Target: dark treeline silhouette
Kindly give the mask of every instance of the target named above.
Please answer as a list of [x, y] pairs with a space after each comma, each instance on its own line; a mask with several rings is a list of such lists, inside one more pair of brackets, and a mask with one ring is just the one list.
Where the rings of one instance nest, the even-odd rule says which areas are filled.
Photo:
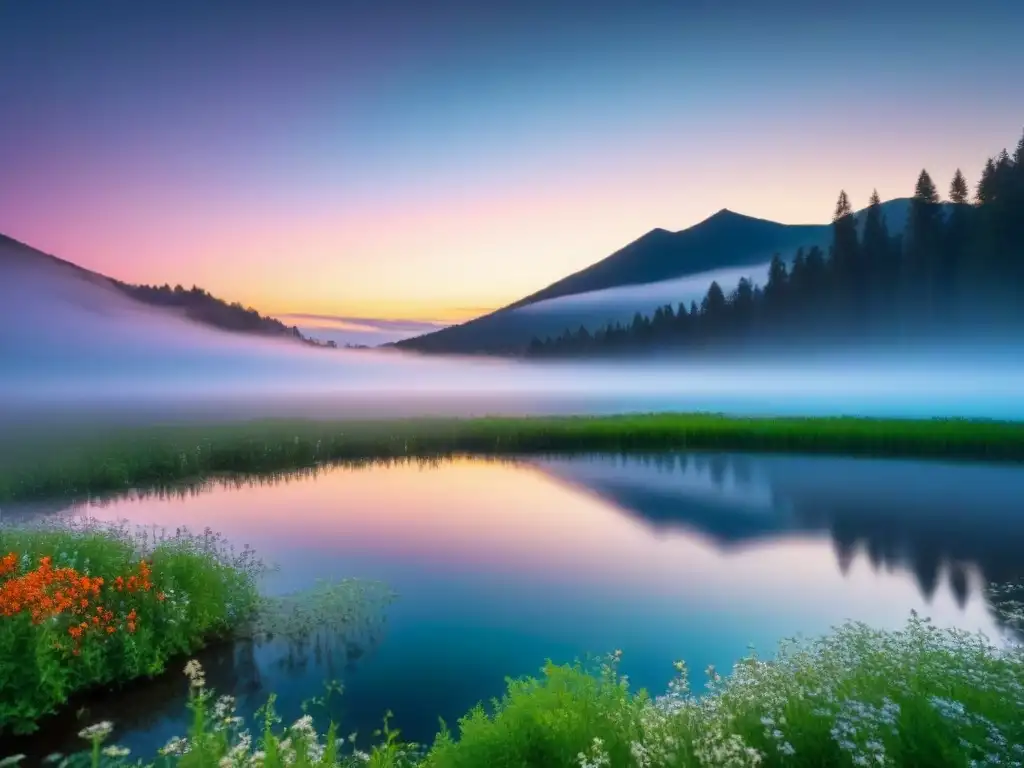
[[291, 337], [314, 346], [337, 347], [334, 342], [322, 343], [303, 335], [297, 327], [287, 325], [279, 320], [262, 315], [252, 307], [245, 307], [239, 302], [229, 303], [196, 286], [186, 290], [181, 284], [172, 287], [166, 284], [162, 286], [134, 285], [113, 281], [117, 287], [136, 300], [153, 306], [181, 308], [186, 316], [195, 321], [228, 331], [280, 337]]
[[756, 342], [760, 345], [797, 340], [826, 343], [935, 337], [948, 338], [952, 335], [1010, 333], [1024, 325], [1024, 136], [1012, 156], [1004, 151], [986, 163], [972, 199], [964, 176], [958, 169], [949, 187], [948, 203], [942, 203], [937, 187], [926, 170], [919, 174], [904, 232], [890, 232], [878, 193], [873, 194], [862, 221], [856, 221], [846, 192], [841, 192], [834, 212], [832, 243], [827, 253], [819, 247], [798, 250], [789, 262], [777, 253], [771, 261], [767, 283], [760, 287], [744, 277], [728, 294], [714, 281], [700, 303], [659, 306], [651, 315], [636, 314], [630, 324], [614, 323], [594, 332], [582, 327], [553, 338], [533, 338], [526, 354], [538, 357], [630, 353], [648, 349], [678, 348], [689, 353], [733, 351]]

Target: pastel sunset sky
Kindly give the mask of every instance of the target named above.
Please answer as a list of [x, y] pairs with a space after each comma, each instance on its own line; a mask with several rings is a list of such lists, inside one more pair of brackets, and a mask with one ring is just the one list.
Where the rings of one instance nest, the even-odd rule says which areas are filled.
[[973, 185], [984, 160], [1017, 139], [1024, 124], [1024, 4], [1012, 0], [813, 2], [696, 2], [336, 0], [332, 1], [0, 2], [0, 232], [105, 274], [133, 282], [194, 284], [273, 314], [301, 313], [398, 321], [458, 321], [508, 303], [607, 255], [655, 226], [682, 230], [722, 208], [789, 223], [826, 222], [842, 187], [860, 208], [876, 186], [884, 199], [909, 195], [921, 166], [930, 169], [943, 191], [958, 165]]

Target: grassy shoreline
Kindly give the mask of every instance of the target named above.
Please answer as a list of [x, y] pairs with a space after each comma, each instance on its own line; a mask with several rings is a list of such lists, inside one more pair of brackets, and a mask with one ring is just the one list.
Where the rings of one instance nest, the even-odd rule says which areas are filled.
[[226, 474], [262, 474], [306, 468], [322, 463], [467, 454], [496, 455], [612, 451], [650, 451], [674, 449], [760, 451], [1024, 462], [1024, 423], [960, 419], [790, 418], [736, 417], [711, 414], [646, 414], [642, 415], [351, 421], [273, 420], [201, 425], [172, 425], [126, 428], [63, 440], [40, 439], [20, 445], [7, 445], [0, 467], [0, 504], [57, 497], [79, 497], [137, 488], [157, 487]]
[[[634, 692], [619, 671], [620, 652], [611, 653], [597, 666], [546, 664], [538, 676], [509, 680], [503, 697], [474, 707], [451, 728], [443, 722], [432, 744], [404, 744], [387, 714], [368, 752], [355, 748], [356, 735], [347, 738], [341, 722], [320, 731], [309, 714], [283, 727], [272, 697], [251, 724], [235, 716], [233, 700], [208, 689], [202, 668], [192, 661], [186, 667], [190, 715], [187, 735], [168, 741], [153, 762], [138, 761], [137, 766], [218, 766], [222, 768], [280, 768], [290, 765], [312, 768], [491, 768], [495, 766], [559, 768], [707, 768], [727, 766], [927, 766], [934, 768], [970, 766], [1021, 766], [1024, 759], [1024, 646], [994, 647], [983, 635], [939, 628], [914, 613], [902, 630], [880, 631], [852, 621], [817, 639], [783, 640], [775, 657], [764, 661], [753, 653], [737, 662], [727, 676], [707, 668], [705, 690], [694, 693], [685, 663], [679, 660], [665, 695]], [[114, 724], [105, 722], [83, 729], [80, 735], [92, 748], [77, 765], [128, 766], [128, 751], [106, 743]]]
[[271, 569], [247, 546], [237, 551], [219, 534], [207, 529], [198, 535], [181, 526], [170, 533], [159, 529], [86, 521], [20, 526], [0, 525], [0, 740], [32, 734], [59, 716], [67, 715], [69, 705], [151, 682], [170, 666], [220, 642], [277, 640], [286, 643], [294, 659], [301, 659], [315, 644], [318, 651], [372, 625], [395, 595], [385, 584], [355, 578], [320, 582], [300, 591], [268, 596], [259, 593], [259, 578]]
[[0, 733], [32, 733], [41, 719], [58, 711], [71, 696], [160, 674], [171, 659], [197, 651], [212, 639], [226, 637], [253, 620], [260, 601], [255, 583], [262, 567], [248, 548], [237, 554], [212, 530], [197, 535], [180, 528], [172, 535], [145, 532], [133, 533], [122, 526], [85, 524], [25, 527], [0, 526]]

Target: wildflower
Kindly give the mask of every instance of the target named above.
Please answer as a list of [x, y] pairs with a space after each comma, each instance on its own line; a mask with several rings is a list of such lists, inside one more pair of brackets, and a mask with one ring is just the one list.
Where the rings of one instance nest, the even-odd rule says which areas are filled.
[[610, 758], [603, 745], [603, 740], [598, 737], [594, 737], [591, 749], [594, 754], [592, 761], [585, 752], [578, 753], [579, 768], [599, 768], [610, 765]]
[[185, 738], [176, 737], [169, 740], [166, 745], [159, 750], [160, 754], [166, 756], [182, 756], [188, 753], [191, 748], [190, 742]]
[[130, 753], [130, 748], [112, 745], [105, 747], [102, 751], [103, 755], [113, 758], [119, 758], [128, 756]]
[[218, 720], [227, 720], [234, 711], [235, 705], [235, 699], [231, 696], [223, 695], [216, 702], [213, 709], [213, 715]]
[[297, 734], [295, 735], [303, 735], [307, 737], [315, 736], [315, 732], [313, 724], [313, 720], [311, 715], [306, 714], [299, 718], [289, 729]]
[[78, 734], [80, 738], [93, 741], [103, 741], [113, 730], [113, 724], [109, 721], [101, 721], [82, 730]]
[[205, 674], [201, 665], [196, 659], [188, 661], [184, 668], [184, 674], [189, 678], [190, 684], [190, 688], [197, 690], [205, 687]]

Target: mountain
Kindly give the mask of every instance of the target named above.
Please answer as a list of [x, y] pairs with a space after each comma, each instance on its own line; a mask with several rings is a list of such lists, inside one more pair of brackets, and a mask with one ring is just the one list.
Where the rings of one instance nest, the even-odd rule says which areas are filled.
[[[533, 336], [549, 335], [582, 325], [592, 328], [629, 318], [637, 311], [648, 313], [665, 302], [675, 303], [704, 293], [713, 279], [728, 289], [745, 273], [759, 278], [775, 252], [791, 259], [798, 247], [827, 246], [831, 239], [831, 225], [788, 225], [744, 215], [725, 209], [684, 231], [653, 230], [600, 261], [496, 311], [465, 323], [394, 344], [401, 349], [431, 353], [519, 353]], [[891, 232], [902, 231], [908, 216], [910, 199], [895, 199], [882, 205]], [[856, 216], [863, 223], [863, 211]]]
[[286, 325], [279, 320], [261, 315], [256, 310], [222, 300], [195, 286], [188, 290], [183, 287], [132, 285], [83, 268], [70, 262], [40, 251], [0, 233], [0, 276], [6, 289], [30, 298], [39, 306], [45, 305], [48, 298], [58, 306], [68, 301], [80, 307], [87, 306], [107, 314], [133, 304], [140, 304], [165, 310], [169, 314], [222, 330], [276, 337], [290, 337], [306, 340], [297, 328]]
[[548, 299], [615, 287], [651, 283], [710, 270], [751, 265], [769, 260], [773, 252], [795, 250], [798, 246], [819, 242], [827, 233], [827, 228], [820, 225], [787, 225], [743, 215], [724, 209], [690, 228], [677, 232], [655, 229], [604, 259], [510, 305], [512, 309]]

